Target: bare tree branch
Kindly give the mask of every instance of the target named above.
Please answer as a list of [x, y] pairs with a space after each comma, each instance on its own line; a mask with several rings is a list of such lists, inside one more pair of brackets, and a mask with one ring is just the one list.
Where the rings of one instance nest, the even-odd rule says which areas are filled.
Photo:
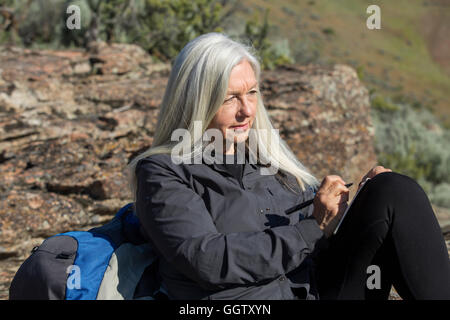
[[0, 7], [0, 14], [3, 18], [3, 22], [0, 26], [2, 29], [8, 32], [13, 28], [16, 28], [17, 24], [17, 20], [16, 19], [14, 10], [10, 8], [4, 7]]

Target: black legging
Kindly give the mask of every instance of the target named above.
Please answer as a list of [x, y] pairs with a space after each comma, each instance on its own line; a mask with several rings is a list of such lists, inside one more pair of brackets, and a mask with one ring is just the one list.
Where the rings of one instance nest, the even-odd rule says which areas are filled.
[[[395, 172], [386, 172], [377, 175], [366, 183], [353, 203], [337, 233], [329, 238], [329, 247], [318, 254], [315, 261], [320, 299], [388, 299], [392, 284], [403, 299], [450, 299], [450, 262], [444, 239], [427, 196], [421, 187], [410, 177]], [[381, 277], [381, 289], [367, 289], [366, 281], [374, 272], [366, 272], [369, 265], [378, 265]]]

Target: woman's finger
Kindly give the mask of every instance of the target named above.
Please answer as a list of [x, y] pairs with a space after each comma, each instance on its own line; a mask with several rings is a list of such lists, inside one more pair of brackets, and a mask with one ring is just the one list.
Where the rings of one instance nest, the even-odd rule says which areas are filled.
[[343, 214], [347, 208], [348, 206], [349, 205], [345, 202], [343, 202], [338, 205], [339, 210], [338, 208], [338, 215], [336, 215], [340, 218]]
[[339, 203], [346, 202], [344, 203], [348, 202], [349, 198], [349, 192], [344, 192], [340, 194], [340, 199]]
[[321, 187], [324, 189], [330, 189], [333, 183], [338, 182], [342, 184], [345, 184], [344, 180], [339, 176], [335, 175], [327, 175], [323, 180], [321, 184]]
[[[334, 185], [328, 190], [328, 194], [336, 198], [337, 197], [339, 197], [341, 193], [346, 192], [346, 190], [343, 190], [340, 186], [342, 185]], [[342, 187], [346, 188], [345, 186]]]
[[392, 170], [391, 169], [385, 168], [382, 166], [377, 166], [371, 169], [369, 177], [372, 178], [378, 174], [384, 172], [392, 172]]
[[338, 196], [344, 193], [348, 193], [349, 191], [349, 189], [344, 185], [346, 184], [341, 184], [340, 182], [336, 182], [332, 184], [330, 188], [330, 193], [335, 196]]
[[388, 168], [384, 168], [383, 166], [376, 166], [371, 169], [370, 169], [368, 173], [364, 176], [359, 184], [359, 185], [363, 182], [368, 178], [372, 178], [376, 176], [378, 174], [385, 172], [392, 172], [392, 170]]

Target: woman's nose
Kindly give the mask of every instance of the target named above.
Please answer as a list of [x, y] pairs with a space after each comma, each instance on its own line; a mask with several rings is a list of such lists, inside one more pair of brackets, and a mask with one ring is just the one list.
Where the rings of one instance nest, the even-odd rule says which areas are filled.
[[241, 114], [248, 117], [249, 116], [251, 116], [252, 111], [251, 104], [252, 102], [246, 97], [245, 97], [241, 99], [239, 111], [240, 113]]

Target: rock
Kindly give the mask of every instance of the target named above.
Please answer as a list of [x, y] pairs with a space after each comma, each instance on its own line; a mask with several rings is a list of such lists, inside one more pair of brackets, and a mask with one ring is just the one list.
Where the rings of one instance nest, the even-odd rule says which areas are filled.
[[[269, 111], [282, 136], [297, 155], [298, 159], [320, 179], [330, 174], [336, 174], [342, 176], [344, 180], [357, 184], [365, 173], [376, 164], [376, 157], [373, 147], [373, 140], [374, 132], [370, 117], [370, 106], [367, 89], [360, 83], [356, 73], [350, 66], [337, 65], [331, 68], [316, 66], [286, 66], [273, 71], [265, 71], [262, 76], [263, 80], [262, 88], [266, 105], [275, 106], [282, 106]], [[351, 198], [355, 191], [351, 188]]]
[[1, 246], [0, 247], [0, 260], [1, 260], [17, 256], [18, 254], [18, 252], [16, 251], [10, 249], [12, 248], [7, 249]]
[[2, 195], [0, 207], [0, 212], [2, 231], [0, 238], [1, 246], [7, 248], [11, 246], [33, 237], [47, 237], [57, 233], [62, 232], [85, 225], [89, 223], [89, 216], [87, 216], [79, 202], [69, 197], [42, 190], [20, 190], [14, 189]]
[[104, 42], [95, 42], [89, 44], [90, 61], [97, 73], [102, 75], [111, 74], [116, 74], [120, 75], [139, 69], [144, 65], [144, 66], [152, 64], [153, 60], [141, 47], [131, 44], [108, 44]]

